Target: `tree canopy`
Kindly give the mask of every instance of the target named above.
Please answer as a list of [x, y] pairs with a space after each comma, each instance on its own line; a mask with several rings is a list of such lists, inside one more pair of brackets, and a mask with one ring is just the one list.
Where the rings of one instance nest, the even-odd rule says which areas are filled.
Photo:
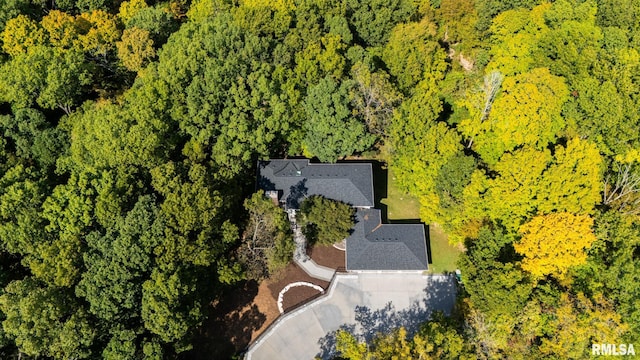
[[[293, 244], [285, 213], [255, 189], [256, 160], [306, 156], [317, 162], [376, 159], [388, 166], [401, 190], [418, 199], [421, 221], [442, 225], [452, 243], [467, 250], [461, 256], [462, 285], [456, 315], [450, 319], [434, 318], [413, 335], [400, 328], [368, 340], [346, 332], [338, 334], [339, 351], [345, 358], [409, 356], [429, 358], [582, 358], [590, 342], [632, 342], [639, 339], [639, 307], [640, 121], [640, 4], [632, 0], [508, 0], [390, 0], [242, 0], [113, 1], [109, 0], [0, 0], [0, 339], [0, 358], [148, 359], [175, 358], [192, 347], [209, 312], [209, 307], [240, 288], [243, 280], [270, 277], [291, 260]], [[347, 238], [354, 221], [350, 205], [310, 196], [301, 212], [309, 239], [325, 245]]]
[[318, 196], [311, 196], [302, 202], [300, 211], [303, 216], [302, 224], [305, 228], [304, 232], [308, 239], [312, 244], [325, 245], [331, 245], [339, 242], [347, 238], [351, 232], [354, 222], [355, 211], [350, 205], [337, 201]]

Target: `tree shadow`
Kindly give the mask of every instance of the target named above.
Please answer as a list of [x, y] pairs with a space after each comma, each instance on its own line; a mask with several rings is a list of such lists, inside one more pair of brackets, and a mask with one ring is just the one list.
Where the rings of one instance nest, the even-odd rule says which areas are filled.
[[337, 331], [331, 331], [318, 341], [320, 346], [320, 353], [316, 355], [316, 358], [327, 359], [338, 359], [340, 354], [336, 351], [337, 335], [338, 331], [346, 331], [353, 334], [356, 332], [356, 324], [342, 324]]
[[458, 283], [455, 274], [447, 272], [441, 275], [428, 277], [428, 284], [424, 289], [425, 296], [423, 302], [426, 307], [431, 309], [441, 311], [448, 316], [454, 312], [458, 293]]
[[356, 324], [344, 324], [337, 330], [328, 333], [318, 341], [321, 349], [315, 358], [326, 359], [336, 359], [339, 355], [336, 349], [337, 339], [337, 331], [344, 330], [348, 331], [356, 337], [359, 341], [363, 341], [369, 343], [379, 334], [387, 334], [398, 328], [403, 327], [407, 330], [408, 336], [411, 336], [417, 332], [421, 324], [430, 318], [432, 309], [426, 308], [417, 300], [408, 308], [398, 311], [391, 302], [387, 303], [382, 309], [373, 310], [365, 306], [356, 306], [355, 311]]
[[396, 310], [393, 303], [389, 302], [382, 308], [373, 310], [365, 306], [355, 306], [355, 324], [344, 324], [337, 330], [328, 333], [318, 341], [321, 349], [316, 357], [322, 359], [334, 359], [339, 358], [336, 348], [336, 333], [341, 330], [347, 330], [360, 341], [371, 343], [378, 334], [388, 334], [402, 326], [406, 329], [408, 338], [414, 336], [420, 329], [423, 323], [429, 320], [434, 312], [438, 311], [448, 316], [452, 314], [456, 303], [457, 283], [453, 274], [446, 274], [442, 276], [429, 277], [428, 284], [424, 290], [425, 295], [423, 299], [414, 301], [409, 307], [401, 310]]
[[305, 178], [299, 182], [292, 186], [290, 188], [289, 194], [286, 200], [287, 207], [291, 209], [300, 209], [301, 202], [307, 197], [308, 189], [306, 185], [307, 179]]
[[386, 165], [381, 162], [377, 161], [372, 161], [373, 178], [374, 196], [374, 207], [381, 210], [381, 217], [382, 223], [386, 223], [388, 221], [387, 212], [387, 205], [380, 202], [384, 199], [388, 197], [388, 170], [386, 167]]
[[207, 318], [197, 330], [194, 336], [193, 349], [182, 354], [177, 358], [187, 360], [214, 359], [229, 359], [249, 345], [253, 332], [261, 328], [267, 318], [253, 302], [258, 292], [258, 283], [254, 281], [246, 281], [238, 288], [225, 294], [216, 302], [207, 308]]
[[425, 239], [427, 252], [428, 260], [428, 264], [433, 264], [433, 260], [431, 242], [431, 237], [428, 225], [424, 225], [425, 229]]

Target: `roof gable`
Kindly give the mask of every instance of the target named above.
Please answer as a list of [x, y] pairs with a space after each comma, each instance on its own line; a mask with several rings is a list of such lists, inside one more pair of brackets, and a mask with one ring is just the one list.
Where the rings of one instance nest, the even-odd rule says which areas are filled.
[[359, 209], [356, 214], [357, 221], [352, 234], [347, 240], [346, 264], [347, 270], [428, 270], [428, 262], [424, 224], [381, 224], [380, 210], [374, 209]]

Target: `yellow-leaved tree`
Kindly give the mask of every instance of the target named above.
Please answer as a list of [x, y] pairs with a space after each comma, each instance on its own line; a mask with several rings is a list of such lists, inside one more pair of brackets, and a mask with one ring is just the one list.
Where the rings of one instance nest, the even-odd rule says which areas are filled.
[[122, 36], [118, 28], [115, 16], [101, 10], [95, 10], [89, 13], [82, 13], [76, 20], [82, 34], [80, 38], [85, 50], [97, 56], [105, 56], [111, 50], [115, 49], [115, 43]]
[[601, 171], [603, 160], [596, 145], [587, 140], [576, 138], [568, 140], [565, 147], [560, 146], [556, 147], [553, 161], [545, 172], [540, 184], [541, 192], [539, 196], [540, 202], [537, 210], [542, 213], [561, 212], [565, 211], [576, 214], [592, 214], [596, 204], [601, 201], [602, 179]]
[[590, 299], [582, 293], [575, 295], [562, 293], [557, 307], [552, 311], [549, 323], [550, 337], [541, 339], [540, 352], [546, 356], [570, 359], [587, 358], [591, 350], [591, 343], [611, 343], [616, 344], [621, 343], [624, 333], [628, 331], [628, 326], [621, 319], [620, 314], [616, 313], [614, 305], [599, 293], [593, 295], [593, 299]]
[[525, 73], [505, 77], [500, 85], [501, 77], [495, 73], [490, 73], [485, 77], [483, 86], [468, 93], [467, 98], [458, 104], [469, 110], [469, 117], [460, 122], [459, 129], [463, 135], [469, 139], [469, 146], [473, 145], [474, 150], [490, 165], [495, 165], [503, 154], [525, 145], [539, 149], [543, 149], [556, 140], [566, 126], [565, 121], [561, 115], [562, 107], [569, 97], [569, 91], [563, 79], [550, 73], [547, 68], [536, 68]]
[[150, 38], [149, 31], [135, 27], [123, 30], [121, 41], [116, 42], [118, 56], [125, 67], [132, 71], [140, 71], [146, 64], [151, 59], [156, 55], [155, 50], [153, 47], [153, 42]]
[[47, 32], [49, 36], [49, 40], [50, 44], [56, 47], [69, 48], [73, 47], [77, 41], [79, 36], [78, 28], [76, 22], [76, 20], [73, 16], [58, 10], [51, 10], [47, 15], [42, 18], [41, 25]]
[[586, 263], [587, 256], [585, 252], [596, 239], [592, 231], [593, 219], [587, 215], [576, 215], [565, 212], [536, 216], [530, 221], [522, 225], [519, 229], [522, 239], [514, 244], [515, 251], [524, 256], [522, 263], [522, 268], [530, 273], [535, 277], [539, 278], [549, 275], [562, 278], [570, 267]]
[[123, 23], [127, 24], [131, 18], [133, 18], [139, 11], [148, 7], [148, 6], [145, 0], [132, 0], [128, 1], [125, 1], [121, 3], [119, 10], [118, 16], [122, 21]]
[[46, 40], [45, 33], [38, 23], [32, 20], [25, 15], [18, 15], [18, 16], [8, 21], [7, 22], [1, 36], [2, 44], [2, 50], [12, 56], [18, 56], [19, 54], [27, 52], [28, 49], [36, 46], [45, 44]]

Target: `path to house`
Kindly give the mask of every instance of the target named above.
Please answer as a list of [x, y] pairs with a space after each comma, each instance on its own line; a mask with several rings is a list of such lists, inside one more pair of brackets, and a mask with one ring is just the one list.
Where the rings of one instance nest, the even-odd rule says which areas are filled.
[[335, 271], [327, 267], [316, 264], [306, 253], [306, 246], [307, 242], [305, 237], [297, 223], [295, 210], [287, 210], [288, 216], [294, 236], [294, 240], [296, 244], [296, 248], [294, 252], [294, 262], [304, 270], [309, 275], [315, 278], [326, 281], [331, 281]]
[[[449, 314], [455, 303], [456, 286], [454, 277], [447, 275], [425, 275], [418, 273], [355, 273], [351, 274], [337, 274], [329, 289], [325, 295], [281, 317], [253, 343], [246, 354], [245, 360], [312, 359], [317, 356], [321, 358], [330, 358], [336, 355], [329, 350], [335, 348], [332, 333], [344, 325], [356, 324], [356, 314], [362, 320], [355, 329], [369, 336], [378, 331], [385, 331], [400, 326], [416, 329], [419, 323], [427, 320], [433, 310], [440, 310]], [[393, 307], [387, 307], [389, 302]]]

